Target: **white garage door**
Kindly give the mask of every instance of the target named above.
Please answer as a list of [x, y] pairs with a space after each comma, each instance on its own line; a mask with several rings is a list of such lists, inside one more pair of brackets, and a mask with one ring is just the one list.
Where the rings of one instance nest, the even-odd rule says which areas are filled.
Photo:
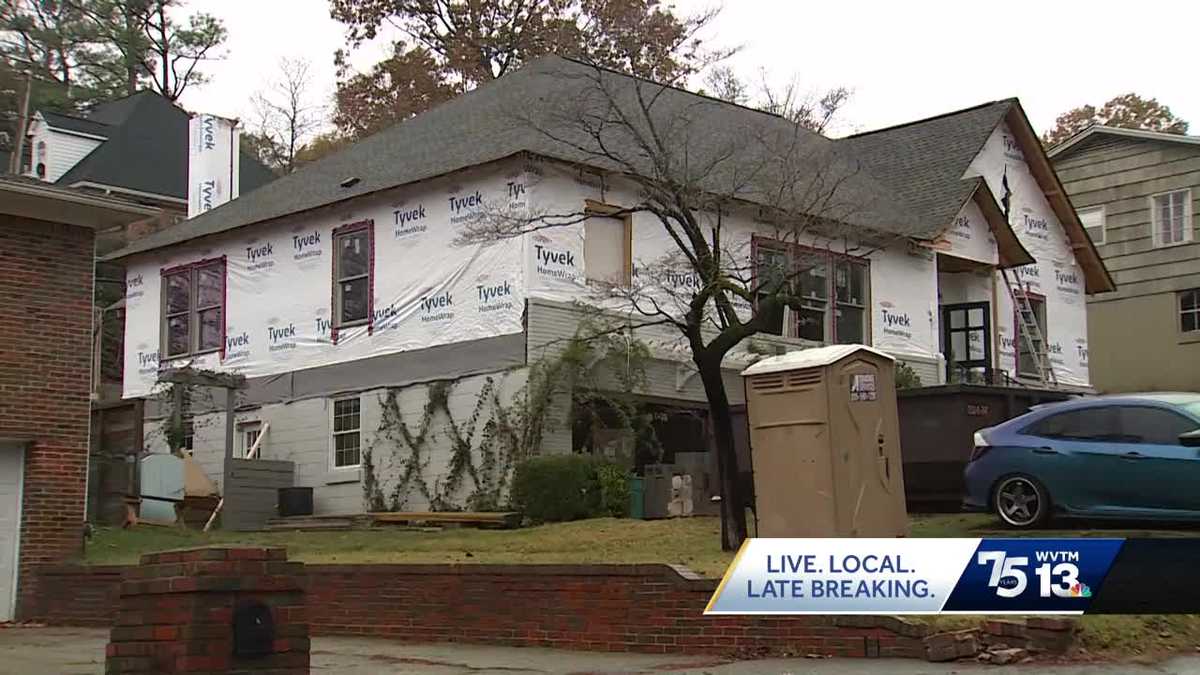
[[23, 462], [23, 451], [0, 443], [0, 621], [12, 620], [14, 607], [20, 520], [21, 490]]

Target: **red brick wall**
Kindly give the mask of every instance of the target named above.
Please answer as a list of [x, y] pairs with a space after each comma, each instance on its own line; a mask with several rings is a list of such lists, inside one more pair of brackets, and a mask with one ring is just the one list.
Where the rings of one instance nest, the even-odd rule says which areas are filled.
[[[556, 647], [588, 650], [766, 655], [770, 654], [923, 657], [924, 627], [890, 617], [851, 616], [833, 617], [705, 617], [701, 614], [716, 584], [665, 565], [516, 565], [307, 565], [307, 599], [311, 635], [363, 635], [422, 642], [456, 642]], [[120, 568], [64, 566], [44, 569], [38, 618], [48, 623], [70, 625], [112, 625]]]
[[0, 215], [0, 326], [4, 327], [0, 347], [0, 437], [31, 439], [33, 443], [26, 456], [17, 613], [23, 617], [35, 591], [37, 566], [62, 561], [80, 550], [83, 521], [88, 443], [93, 279], [93, 232], [88, 229]]

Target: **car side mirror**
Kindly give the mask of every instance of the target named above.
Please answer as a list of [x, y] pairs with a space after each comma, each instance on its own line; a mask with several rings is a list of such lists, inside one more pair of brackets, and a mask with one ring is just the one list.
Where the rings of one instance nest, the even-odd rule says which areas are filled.
[[1179, 441], [1182, 446], [1189, 447], [1195, 447], [1200, 448], [1200, 428], [1192, 431], [1180, 434]]

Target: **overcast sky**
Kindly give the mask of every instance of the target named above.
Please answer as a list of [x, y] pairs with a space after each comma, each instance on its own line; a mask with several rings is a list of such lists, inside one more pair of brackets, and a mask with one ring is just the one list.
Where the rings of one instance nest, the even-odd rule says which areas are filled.
[[[1161, 100], [1200, 133], [1200, 90], [1194, 77], [1195, 27], [1200, 21], [1200, 3], [1184, 1], [1124, 3], [1086, 2], [1006, 0], [995, 2], [910, 0], [906, 2], [876, 1], [801, 2], [797, 0], [729, 0], [706, 36], [715, 45], [742, 45], [742, 50], [728, 62], [745, 78], [759, 83], [762, 69], [776, 85], [797, 76], [803, 87], [815, 91], [841, 84], [854, 90], [836, 134], [879, 128], [1011, 96], [1018, 96], [1039, 133], [1050, 127], [1058, 113], [1085, 103], [1100, 104], [1116, 95], [1132, 91]], [[327, 100], [334, 89], [333, 51], [343, 45], [343, 28], [329, 17], [327, 0], [191, 0], [187, 8], [203, 9], [220, 17], [229, 30], [226, 59], [206, 66], [212, 82], [185, 93], [182, 102], [189, 110], [250, 119], [250, 97], [270, 79], [281, 57], [306, 57], [313, 63], [314, 90]], [[383, 44], [373, 44], [354, 53], [354, 64], [363, 71], [386, 53]], [[710, 0], [676, 0], [677, 12], [692, 13], [713, 5]]]

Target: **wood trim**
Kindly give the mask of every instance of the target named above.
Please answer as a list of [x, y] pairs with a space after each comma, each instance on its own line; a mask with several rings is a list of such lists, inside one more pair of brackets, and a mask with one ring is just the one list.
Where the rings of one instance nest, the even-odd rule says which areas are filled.
[[[618, 218], [622, 220], [624, 225], [623, 248], [622, 254], [623, 258], [623, 280], [624, 287], [628, 288], [632, 286], [633, 263], [632, 258], [632, 237], [633, 231], [632, 213], [625, 208], [588, 199], [584, 199], [584, 210], [585, 216], [596, 216]], [[586, 237], [586, 221], [584, 224]]]

